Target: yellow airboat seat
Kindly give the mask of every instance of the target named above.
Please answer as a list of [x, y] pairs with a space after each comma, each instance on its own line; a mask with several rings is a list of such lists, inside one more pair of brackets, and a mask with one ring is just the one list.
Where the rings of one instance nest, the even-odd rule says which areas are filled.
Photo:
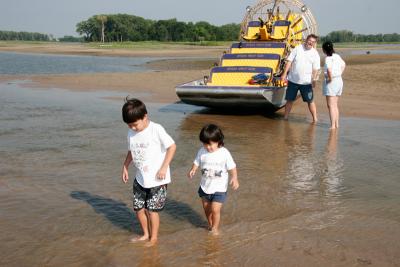
[[260, 31], [260, 27], [262, 27], [262, 23], [259, 21], [250, 21], [247, 26], [246, 36], [245, 34], [242, 38], [246, 40], [257, 40], [261, 37], [259, 37]]
[[282, 42], [240, 42], [236, 43], [231, 44], [230, 54], [255, 53], [277, 54], [282, 57], [284, 53], [286, 47], [286, 43]]
[[278, 20], [274, 22], [272, 26], [272, 31], [270, 37], [270, 38], [276, 40], [284, 40], [288, 37], [289, 31], [289, 27], [291, 23], [290, 21], [286, 20]]
[[215, 67], [211, 69], [210, 77], [208, 81], [207, 86], [235, 86], [239, 87], [244, 86], [248, 87], [249, 86], [256, 86], [254, 87], [260, 86], [259, 84], [251, 85], [249, 84], [249, 80], [254, 76], [258, 74], [264, 74], [271, 78], [272, 73], [272, 69], [267, 67], [244, 67], [237, 66], [233, 67]]
[[280, 62], [280, 55], [276, 54], [268, 54], [244, 53], [242, 54], [226, 54], [222, 56], [220, 65], [223, 67], [238, 66], [266, 67], [271, 68], [274, 73], [276, 72], [279, 66]]
[[266, 25], [260, 21], [249, 21], [247, 28], [246, 35], [242, 36], [243, 39], [248, 41], [261, 40], [285, 40], [288, 36], [290, 26], [292, 21], [280, 19], [273, 22], [272, 27], [272, 31], [269, 35]]

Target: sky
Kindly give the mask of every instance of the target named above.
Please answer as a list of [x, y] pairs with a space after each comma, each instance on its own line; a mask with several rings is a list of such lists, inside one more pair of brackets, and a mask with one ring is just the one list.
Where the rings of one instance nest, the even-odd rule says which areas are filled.
[[[62, 37], [66, 35], [79, 36], [76, 32], [76, 24], [98, 14], [116, 14], [121, 13], [135, 15], [147, 19], [158, 20], [175, 18], [179, 21], [188, 22], [206, 21], [217, 26], [230, 23], [240, 23], [244, 17], [246, 6], [251, 6], [258, 2], [257, 0], [0, 0], [0, 30], [36, 32], [47, 34], [51, 34], [55, 37]], [[398, 19], [400, 6], [400, 0], [303, 0], [316, 18], [320, 35], [325, 35], [332, 31], [348, 29], [354, 33], [365, 34], [390, 33], [400, 33], [400, 20]]]

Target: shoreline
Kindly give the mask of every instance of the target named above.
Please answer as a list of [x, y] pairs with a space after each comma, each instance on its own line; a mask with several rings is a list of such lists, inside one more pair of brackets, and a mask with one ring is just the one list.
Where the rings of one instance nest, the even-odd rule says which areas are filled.
[[[168, 57], [173, 58], [152, 61], [145, 64], [149, 71], [143, 72], [121, 73], [68, 74], [22, 75], [0, 75], [0, 83], [25, 80], [24, 87], [49, 89], [56, 88], [65, 89], [73, 91], [112, 91], [124, 93], [133, 96], [140, 93], [142, 100], [164, 103], [169, 103], [179, 101], [175, 93], [175, 86], [208, 75], [213, 63], [218, 61], [226, 47], [209, 47], [181, 46], [171, 47], [167, 49], [102, 49], [86, 47], [82, 45], [60, 44], [38, 45], [16, 44], [8, 46], [0, 46], [0, 51], [28, 53], [43, 53], [73, 55], [152, 57]], [[343, 76], [344, 84], [343, 94], [339, 101], [340, 114], [343, 116], [395, 120], [400, 120], [400, 76], [394, 75], [400, 71], [400, 54], [370, 54], [344, 56], [347, 66]], [[322, 83], [322, 74], [315, 91], [315, 100], [319, 114], [327, 114], [326, 102], [321, 89]], [[309, 116], [307, 106], [302, 100], [297, 100], [291, 113]], [[343, 48], [338, 48], [339, 53]], [[283, 109], [277, 112], [283, 113]]]

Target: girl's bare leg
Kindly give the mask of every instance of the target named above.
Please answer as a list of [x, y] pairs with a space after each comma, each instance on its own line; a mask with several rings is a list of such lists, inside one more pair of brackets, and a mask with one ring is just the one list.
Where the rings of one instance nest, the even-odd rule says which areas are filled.
[[337, 99], [335, 99], [336, 109], [336, 128], [339, 128], [339, 108], [338, 106], [339, 96], [334, 97]]
[[211, 202], [211, 206], [212, 222], [212, 226], [211, 230], [212, 234], [216, 235], [220, 234], [219, 233], [220, 215], [222, 206], [223, 204], [219, 202]]
[[208, 225], [208, 230], [211, 230], [212, 228], [213, 223], [211, 209], [211, 202], [207, 201], [202, 198], [202, 205], [207, 219]]
[[334, 129], [338, 128], [338, 112], [337, 101], [337, 97], [335, 96], [327, 96], [326, 99], [330, 117], [331, 124], [331, 128], [329, 129]]

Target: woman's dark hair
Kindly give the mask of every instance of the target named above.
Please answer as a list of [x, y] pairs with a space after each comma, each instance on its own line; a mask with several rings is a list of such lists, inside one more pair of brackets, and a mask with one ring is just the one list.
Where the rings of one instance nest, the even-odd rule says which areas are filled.
[[206, 144], [210, 144], [210, 141], [215, 142], [217, 142], [219, 147], [222, 147], [224, 144], [223, 139], [224, 141], [224, 136], [221, 129], [216, 125], [214, 124], [206, 124], [202, 129], [199, 135], [199, 138], [202, 143]]
[[329, 56], [332, 56], [333, 53], [335, 53], [333, 46], [333, 43], [331, 41], [327, 41], [323, 43], [322, 48], [324, 53]]
[[126, 97], [125, 102], [125, 103], [122, 108], [122, 113], [123, 121], [128, 124], [129, 123], [133, 123], [144, 118], [144, 117], [147, 113], [147, 110], [145, 104], [141, 101], [137, 99], [133, 98], [130, 98]]

